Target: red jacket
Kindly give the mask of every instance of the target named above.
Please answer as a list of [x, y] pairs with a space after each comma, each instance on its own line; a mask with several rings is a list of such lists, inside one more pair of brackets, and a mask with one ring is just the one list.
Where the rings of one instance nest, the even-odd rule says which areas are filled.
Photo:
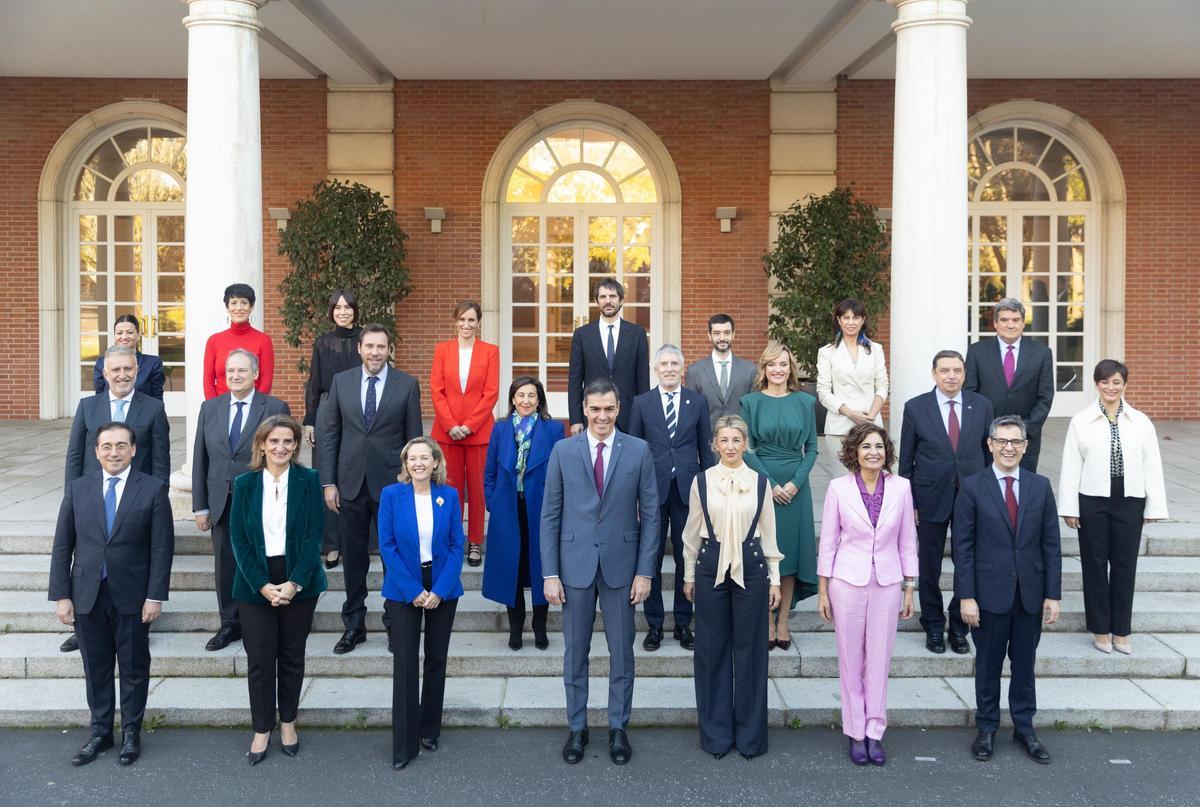
[[[493, 411], [499, 395], [499, 351], [496, 345], [476, 339], [472, 353], [466, 392], [460, 386], [458, 341], [454, 340], [436, 343], [431, 371], [430, 387], [435, 416], [431, 435], [439, 442], [467, 445], [487, 445], [494, 420]], [[457, 425], [466, 425], [472, 433], [462, 440], [453, 441], [447, 431]]]

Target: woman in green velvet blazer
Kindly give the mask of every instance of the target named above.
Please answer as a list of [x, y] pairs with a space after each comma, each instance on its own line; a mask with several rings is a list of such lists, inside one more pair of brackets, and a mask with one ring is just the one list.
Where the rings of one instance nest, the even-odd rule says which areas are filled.
[[320, 562], [324, 527], [323, 496], [317, 472], [296, 463], [302, 432], [300, 424], [287, 415], [268, 416], [255, 432], [249, 471], [234, 479], [230, 524], [231, 544], [237, 567], [232, 594], [239, 603], [239, 615], [248, 662], [248, 682], [254, 736], [248, 756], [251, 766], [265, 758], [278, 711], [283, 753], [294, 757], [300, 748], [295, 722], [304, 673], [306, 644], [318, 597], [328, 585]]

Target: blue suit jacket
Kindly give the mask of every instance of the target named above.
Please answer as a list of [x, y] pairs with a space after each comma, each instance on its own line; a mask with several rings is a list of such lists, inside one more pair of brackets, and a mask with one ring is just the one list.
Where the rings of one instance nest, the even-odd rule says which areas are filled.
[[[138, 371], [134, 389], [158, 400], [163, 400], [165, 380], [163, 365], [160, 357], [136, 351], [136, 356]], [[94, 369], [94, 389], [96, 393], [104, 392], [107, 388], [107, 382], [103, 375], [103, 368], [104, 358], [102, 354], [97, 360]]]
[[672, 477], [677, 481], [680, 497], [687, 503], [694, 475], [716, 464], [711, 448], [712, 436], [707, 401], [704, 395], [680, 386], [676, 400], [677, 424], [674, 439], [669, 438], [659, 389], [656, 387], [634, 398], [629, 434], [644, 440], [650, 445], [654, 461], [660, 506], [666, 503], [669, 494]]
[[991, 457], [986, 445], [987, 434], [993, 417], [992, 406], [986, 398], [978, 394], [963, 390], [962, 395], [963, 404], [959, 413], [960, 433], [957, 453], [952, 449], [946, 428], [942, 421], [935, 392], [931, 391], [910, 399], [904, 407], [898, 473], [912, 482], [913, 504], [923, 522], [947, 523], [953, 515], [956, 488], [964, 478], [990, 465]]
[[976, 599], [981, 610], [1005, 614], [1014, 607], [1014, 596], [1019, 582], [1022, 606], [1028, 614], [1040, 613], [1044, 599], [1061, 600], [1061, 552], [1057, 508], [1048, 478], [1022, 468], [1019, 473], [1017, 526], [1015, 532], [991, 465], [962, 481], [955, 507], [952, 531], [955, 596]]
[[[388, 600], [409, 603], [423, 592], [419, 539], [413, 486], [407, 483], [396, 483], [383, 488], [377, 519], [380, 555], [386, 570], [382, 594]], [[434, 531], [432, 543], [432, 592], [444, 600], [460, 598], [464, 591], [461, 582], [464, 540], [461, 510], [456, 489], [450, 486], [433, 484], [431, 488], [434, 517]]]

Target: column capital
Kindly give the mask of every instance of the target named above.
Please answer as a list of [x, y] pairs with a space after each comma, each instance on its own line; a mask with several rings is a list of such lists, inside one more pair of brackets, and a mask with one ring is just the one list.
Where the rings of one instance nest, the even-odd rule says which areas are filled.
[[210, 25], [248, 28], [256, 32], [261, 31], [262, 25], [258, 18], [258, 10], [270, 0], [182, 0], [188, 4], [188, 14], [182, 21], [185, 28]]
[[898, 33], [905, 28], [934, 25], [952, 25], [968, 28], [973, 21], [965, 14], [968, 0], [888, 0], [889, 4], [897, 9], [898, 19], [891, 25], [893, 32]]

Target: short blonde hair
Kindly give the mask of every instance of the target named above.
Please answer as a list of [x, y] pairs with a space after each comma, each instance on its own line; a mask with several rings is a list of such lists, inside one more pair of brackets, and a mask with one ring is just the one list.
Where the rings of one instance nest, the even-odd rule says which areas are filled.
[[792, 392], [800, 390], [798, 367], [795, 357], [791, 350], [780, 341], [773, 340], [768, 342], [757, 363], [757, 370], [754, 382], [754, 389], [763, 390], [767, 387], [766, 366], [779, 358], [782, 354], [787, 353], [789, 360], [789, 377], [787, 383], [787, 389]]
[[712, 435], [711, 447], [715, 454], [717, 451], [717, 437], [721, 430], [729, 428], [734, 429], [740, 432], [746, 442], [747, 450], [749, 449], [749, 433], [748, 424], [739, 415], [726, 415], [718, 418], [713, 427]]
[[403, 448], [400, 456], [401, 467], [397, 477], [400, 482], [411, 484], [412, 479], [407, 469], [407, 458], [410, 451], [415, 445], [424, 445], [428, 447], [433, 458], [434, 466], [431, 476], [431, 482], [440, 485], [445, 484], [447, 476], [445, 457], [440, 447], [435, 440], [426, 436], [420, 436], [410, 440]]

